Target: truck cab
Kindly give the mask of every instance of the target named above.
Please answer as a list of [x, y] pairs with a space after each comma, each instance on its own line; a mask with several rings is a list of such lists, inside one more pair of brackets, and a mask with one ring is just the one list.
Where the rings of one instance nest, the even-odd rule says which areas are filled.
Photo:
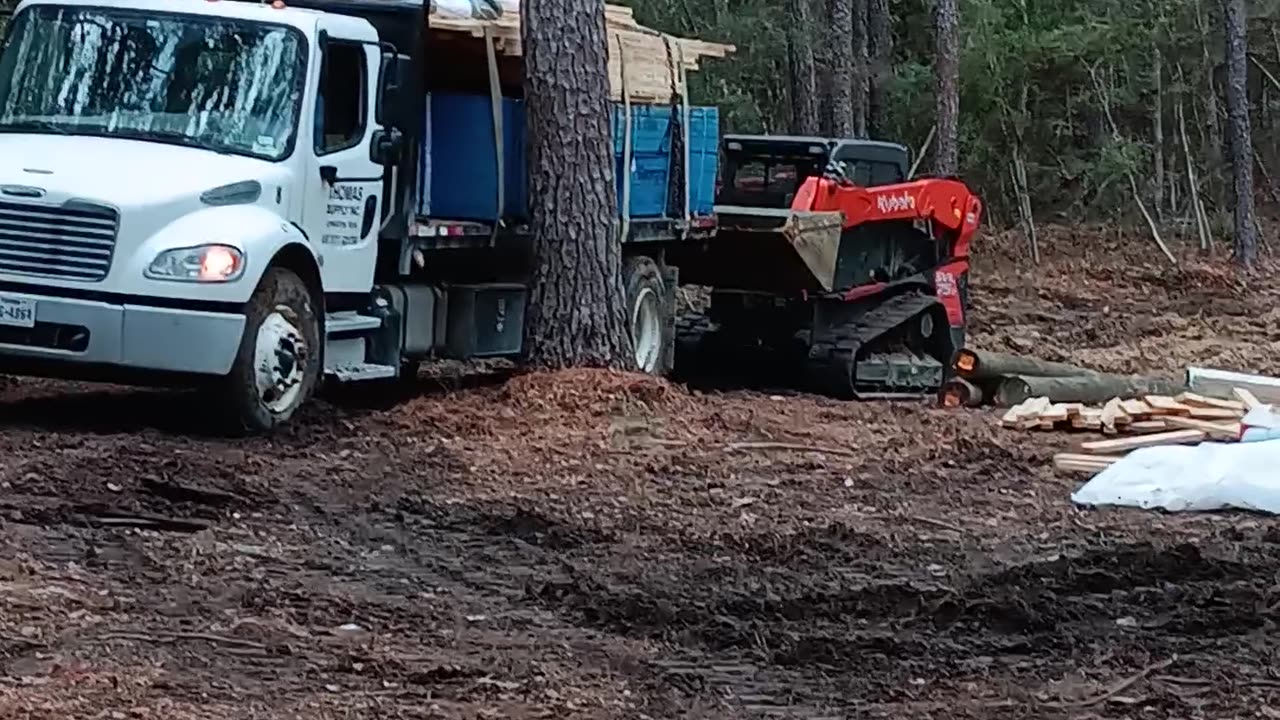
[[[287, 422], [325, 378], [346, 383], [416, 375], [418, 361], [519, 356], [530, 273], [520, 62], [493, 27], [449, 19], [440, 37], [424, 0], [25, 0], [17, 4], [0, 45], [0, 373], [154, 385], [201, 385], [239, 428], [264, 432]], [[629, 95], [653, 96], [654, 89], [625, 87], [641, 69], [620, 76], [625, 97], [612, 108], [628, 312], [640, 369], [661, 374], [672, 366], [676, 275], [663, 260], [664, 246], [714, 233], [712, 209], [719, 123], [715, 108], [691, 108], [686, 97], [638, 107]], [[684, 40], [634, 33], [642, 41], [672, 53]], [[684, 63], [675, 63], [667, 86], [684, 88]], [[690, 53], [723, 47], [689, 41]]]
[[16, 7], [0, 52], [0, 371], [111, 380], [215, 380], [224, 385], [241, 423], [266, 429], [288, 418], [317, 383], [328, 322], [357, 319], [325, 314], [346, 295], [369, 295], [377, 263], [379, 232], [386, 213], [384, 181], [395, 150], [383, 119], [385, 56], [374, 26], [360, 18], [255, 3], [141, 0], [29, 0]]

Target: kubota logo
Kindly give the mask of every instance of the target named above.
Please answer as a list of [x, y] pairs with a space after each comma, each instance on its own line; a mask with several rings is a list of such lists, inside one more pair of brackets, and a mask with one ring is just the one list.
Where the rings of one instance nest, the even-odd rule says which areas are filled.
[[909, 193], [905, 191], [897, 194], [891, 193], [885, 193], [877, 196], [876, 203], [878, 210], [882, 213], [899, 212], [907, 210], [913, 210], [915, 207], [915, 198]]

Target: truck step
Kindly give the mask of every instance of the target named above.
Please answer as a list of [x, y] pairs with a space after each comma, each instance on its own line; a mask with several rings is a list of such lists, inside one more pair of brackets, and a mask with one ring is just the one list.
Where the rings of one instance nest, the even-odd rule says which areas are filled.
[[339, 382], [357, 382], [392, 378], [397, 375], [398, 370], [395, 366], [366, 363], [343, 365], [327, 369], [328, 373], [332, 374]]
[[362, 315], [354, 311], [341, 311], [327, 314], [325, 322], [326, 334], [331, 335], [348, 332], [370, 330], [380, 327], [382, 323], [380, 318]]

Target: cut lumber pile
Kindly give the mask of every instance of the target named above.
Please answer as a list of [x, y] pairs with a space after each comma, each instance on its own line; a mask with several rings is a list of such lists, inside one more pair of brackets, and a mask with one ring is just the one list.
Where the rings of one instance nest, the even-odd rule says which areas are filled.
[[1176, 396], [1148, 395], [1140, 399], [1112, 398], [1100, 406], [1077, 403], [1056, 403], [1043, 396], [1032, 398], [1016, 405], [1004, 413], [1000, 423], [1007, 428], [1029, 430], [1070, 430], [1093, 431], [1109, 435], [1161, 433], [1167, 431], [1197, 430], [1217, 440], [1238, 440], [1242, 429], [1240, 421], [1248, 410], [1243, 402], [1214, 399], [1191, 393], [1183, 393]]
[[1080, 452], [1065, 452], [1054, 455], [1054, 468], [1060, 471], [1096, 474], [1131, 451], [1142, 448], [1178, 444], [1197, 444], [1204, 441], [1233, 442], [1240, 440], [1244, 428], [1241, 421], [1256, 401], [1248, 391], [1237, 390], [1238, 400], [1225, 400], [1188, 392], [1173, 396], [1149, 395], [1139, 399], [1113, 398], [1099, 408], [1077, 403], [1055, 403], [1044, 397], [1031, 398], [1008, 410], [1000, 422], [1007, 428], [1027, 430], [1071, 430], [1096, 431], [1113, 437], [1083, 442], [1079, 446]]
[[1249, 413], [1268, 404], [1280, 404], [1280, 378], [1190, 367], [1183, 378], [1113, 375], [1067, 364], [965, 348], [953, 360], [953, 376], [943, 387], [939, 398], [944, 407], [974, 407], [991, 404], [1007, 408], [1000, 420], [1002, 427], [1019, 430], [1096, 432], [1108, 437], [1080, 443], [1078, 451], [1055, 454], [1054, 465], [1058, 471], [1096, 473], [1124, 457], [1129, 451], [1150, 447], [1204, 442], [1246, 442], [1280, 439], [1280, 415], [1273, 412], [1256, 416]]
[[[723, 58], [735, 50], [734, 46], [671, 36], [643, 26], [636, 21], [631, 8], [618, 5], [606, 4], [608, 67], [612, 98], [619, 101], [623, 96], [623, 87], [633, 101], [644, 103], [666, 103], [672, 101], [674, 89], [684, 87], [684, 75], [690, 71], [696, 71], [702, 58]], [[497, 51], [506, 58], [520, 58], [522, 54], [519, 13], [504, 10], [498, 17], [464, 17], [442, 12], [433, 12], [427, 21], [432, 32], [459, 34], [482, 40], [487, 33], [495, 40]]]

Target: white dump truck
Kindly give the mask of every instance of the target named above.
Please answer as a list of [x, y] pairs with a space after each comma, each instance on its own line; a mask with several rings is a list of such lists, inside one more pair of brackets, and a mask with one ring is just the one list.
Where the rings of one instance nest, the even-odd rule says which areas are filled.
[[[263, 432], [289, 420], [325, 377], [348, 382], [395, 378], [429, 357], [507, 357], [519, 355], [529, 272], [519, 58], [508, 46], [515, 18], [443, 19], [450, 27], [431, 40], [429, 0], [305, 0], [269, 3], [228, 0], [25, 0], [11, 13], [0, 59], [0, 373], [144, 384], [202, 385], [240, 428]], [[690, 108], [683, 92], [661, 105], [615, 102], [620, 194], [630, 198], [625, 208], [626, 276], [639, 364], [656, 374], [670, 368], [675, 274], [659, 262], [662, 246], [706, 235], [714, 185], [718, 123], [714, 108]]]

